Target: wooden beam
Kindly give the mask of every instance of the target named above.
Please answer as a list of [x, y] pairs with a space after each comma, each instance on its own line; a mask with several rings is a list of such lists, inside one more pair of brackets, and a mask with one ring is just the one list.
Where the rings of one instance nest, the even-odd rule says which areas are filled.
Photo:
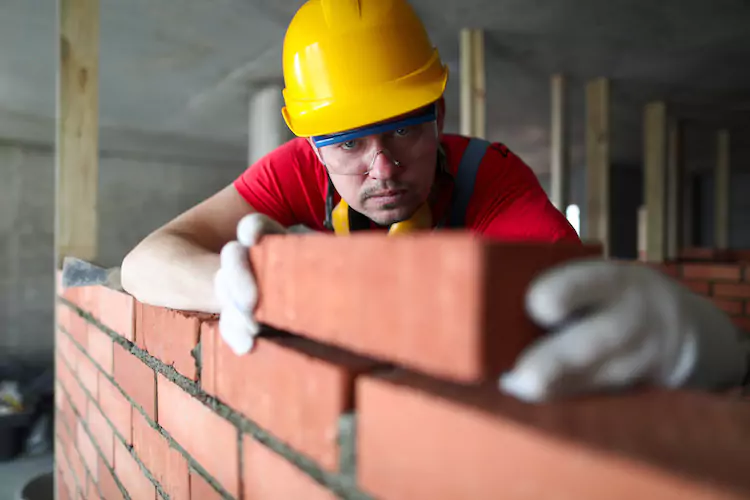
[[59, 45], [57, 108], [56, 156], [56, 259], [59, 264], [64, 256], [73, 256], [88, 260], [95, 260], [98, 250], [98, 221], [97, 212], [98, 172], [98, 85], [99, 33], [99, 0], [58, 0]]
[[460, 129], [462, 135], [481, 138], [486, 138], [486, 87], [484, 41], [484, 34], [482, 30], [465, 28], [460, 31], [460, 95], [461, 99], [460, 106]]
[[599, 78], [587, 83], [586, 88], [586, 192], [586, 215], [585, 234], [587, 240], [600, 242], [603, 248], [604, 256], [608, 257], [610, 253], [610, 105], [610, 96], [609, 81], [605, 78]]
[[644, 111], [643, 134], [644, 146], [644, 198], [646, 210], [646, 260], [650, 262], [664, 262], [667, 253], [666, 240], [667, 189], [666, 182], [667, 173], [666, 125], [666, 103], [658, 101], [647, 104]]
[[557, 74], [551, 77], [551, 156], [550, 161], [551, 201], [558, 209], [564, 213], [569, 201], [569, 186], [570, 168], [568, 132], [568, 114], [565, 76]]
[[725, 249], [729, 247], [729, 211], [730, 189], [730, 135], [728, 130], [722, 129], [717, 134], [717, 161], [715, 169], [714, 222], [715, 235], [714, 247], [721, 249]]

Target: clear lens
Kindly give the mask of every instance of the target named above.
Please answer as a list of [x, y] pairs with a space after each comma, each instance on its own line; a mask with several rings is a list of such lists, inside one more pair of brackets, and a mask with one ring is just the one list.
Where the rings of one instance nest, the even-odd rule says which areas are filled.
[[378, 153], [384, 153], [392, 161], [406, 167], [425, 150], [425, 147], [435, 142], [437, 135], [436, 123], [434, 120], [420, 124], [405, 126], [388, 132], [366, 136], [331, 145], [324, 146], [319, 148], [323, 160], [331, 173], [342, 175], [365, 175], [371, 170]]

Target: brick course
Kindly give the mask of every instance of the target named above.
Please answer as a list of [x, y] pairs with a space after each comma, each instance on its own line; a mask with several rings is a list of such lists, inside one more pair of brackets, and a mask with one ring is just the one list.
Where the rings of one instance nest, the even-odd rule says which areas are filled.
[[[531, 406], [500, 396], [495, 388], [496, 374], [541, 333], [525, 316], [522, 305], [525, 287], [534, 276], [557, 263], [599, 254], [600, 248], [526, 244], [497, 244], [455, 234], [391, 239], [366, 236], [347, 239], [315, 237], [270, 238], [250, 253], [260, 284], [259, 318], [277, 330], [266, 329], [250, 355], [236, 356], [221, 340], [216, 316], [175, 311], [144, 305], [126, 294], [95, 286], [57, 292], [55, 468], [58, 498], [154, 499], [283, 498], [329, 499], [580, 498], [747, 498], [750, 488], [744, 472], [750, 441], [742, 425], [750, 419], [747, 403], [721, 394], [634, 390], [621, 395], [594, 396], [567, 403]], [[725, 309], [740, 328], [750, 329], [750, 262], [705, 262], [663, 263], [654, 267]]]

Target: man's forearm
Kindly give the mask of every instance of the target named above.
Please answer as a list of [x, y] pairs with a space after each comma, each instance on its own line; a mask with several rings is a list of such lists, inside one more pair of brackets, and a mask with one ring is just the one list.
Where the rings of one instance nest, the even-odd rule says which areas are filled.
[[138, 300], [148, 304], [176, 309], [215, 313], [220, 312], [220, 306], [214, 294], [213, 278], [220, 266], [220, 254], [208, 250], [176, 234], [164, 232], [154, 234], [148, 237], [125, 258], [122, 264], [122, 280], [123, 288]]

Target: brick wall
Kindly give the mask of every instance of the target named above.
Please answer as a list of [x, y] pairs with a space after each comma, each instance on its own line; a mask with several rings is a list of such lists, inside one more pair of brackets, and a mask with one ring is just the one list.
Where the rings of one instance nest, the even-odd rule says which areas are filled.
[[536, 406], [499, 395], [494, 386], [496, 377], [530, 341], [542, 334], [522, 315], [523, 288], [539, 270], [571, 258], [599, 253], [599, 248], [488, 244], [458, 234], [395, 239], [365, 236], [342, 239], [307, 235], [298, 237], [270, 237], [250, 254], [262, 289], [258, 315], [269, 327], [250, 356], [236, 357], [221, 340], [215, 316], [177, 312], [140, 304], [131, 297], [99, 286], [58, 291], [56, 346], [56, 470], [58, 498], [151, 499], [317, 499], [643, 498], [738, 498], [750, 495], [746, 466], [750, 457], [750, 406], [738, 398], [685, 392], [644, 391]]
[[744, 330], [750, 332], [750, 261], [742, 262], [713, 261], [709, 260], [701, 261], [690, 261], [674, 262], [656, 265], [660, 270], [673, 277], [698, 294], [710, 297], [714, 304], [729, 314], [737, 325]]

